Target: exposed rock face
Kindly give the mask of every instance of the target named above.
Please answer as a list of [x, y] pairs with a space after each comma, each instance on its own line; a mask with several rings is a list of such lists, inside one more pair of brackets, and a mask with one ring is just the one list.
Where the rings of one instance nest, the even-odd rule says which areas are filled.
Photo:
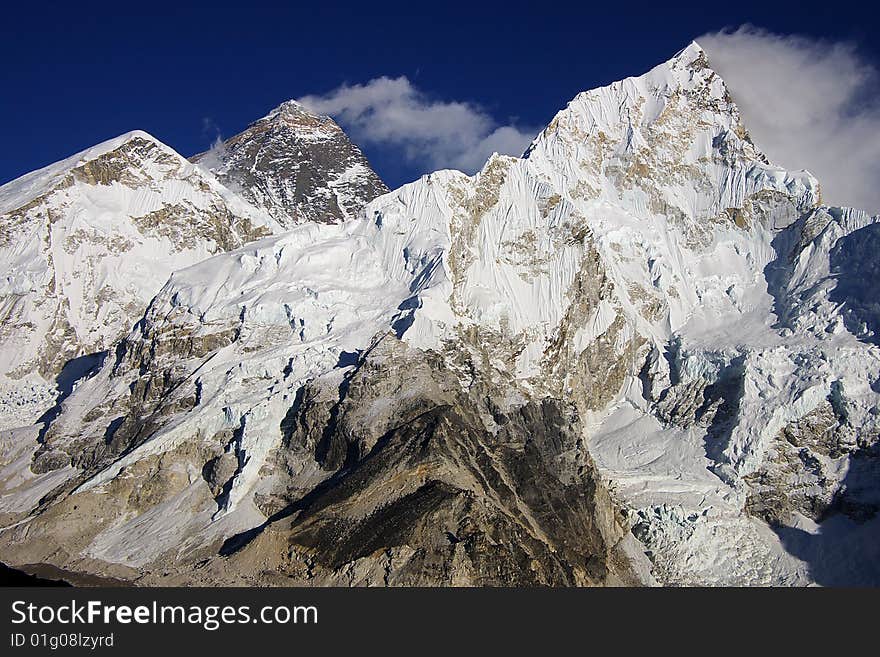
[[[12, 565], [41, 560], [64, 569], [145, 583], [374, 584], [644, 584], [780, 584], [880, 582], [877, 504], [880, 351], [874, 341], [869, 290], [851, 272], [872, 272], [877, 253], [853, 246], [863, 230], [870, 237], [879, 217], [821, 205], [818, 183], [808, 172], [789, 172], [770, 164], [748, 137], [734, 102], [696, 43], [643, 76], [579, 95], [549, 124], [522, 159], [495, 156], [474, 176], [442, 170], [373, 200], [353, 221], [312, 222], [173, 273], [134, 329], [41, 427], [1, 435], [3, 450], [0, 544]], [[841, 298], [840, 280], [856, 292]]]
[[360, 150], [331, 118], [314, 114], [295, 101], [287, 101], [245, 130], [209, 151], [194, 157], [193, 161], [210, 169], [220, 181], [269, 214], [287, 228], [305, 222], [335, 223], [352, 218], [370, 201], [388, 190]]
[[[491, 401], [506, 397], [505, 392], [481, 381], [465, 393], [438, 355], [410, 349], [391, 335], [379, 342], [345, 379], [339, 390], [323, 391], [321, 382], [305, 385], [282, 421], [283, 441], [261, 472], [264, 482], [254, 500], [269, 520], [255, 529], [229, 539], [222, 550], [239, 578], [251, 563], [268, 562], [273, 565], [257, 575], [264, 582], [279, 582], [285, 577], [317, 584], [464, 585], [586, 585], [639, 582], [638, 574], [621, 542], [628, 532], [581, 446], [581, 427], [574, 407], [558, 400], [526, 401], [501, 409]], [[311, 489], [303, 489], [302, 471], [317, 463], [322, 480]], [[286, 542], [287, 550], [277, 551], [278, 540]], [[330, 407], [321, 400], [340, 396]]]
[[[138, 433], [157, 435], [173, 415], [189, 410], [180, 382], [169, 378], [153, 397], [163, 401], [146, 405], [138, 383], [121, 402], [128, 405], [125, 419], [138, 418], [136, 431], [117, 430], [110, 440], [96, 432], [68, 442], [71, 427], [47, 436], [47, 454], [70, 456], [31, 471], [39, 475], [73, 464], [78, 473], [41, 502], [42, 511], [19, 530], [10, 529], [10, 555], [50, 561], [71, 572], [96, 568], [90, 552], [126, 563], [97, 569], [105, 575], [147, 583], [307, 584], [312, 585], [583, 585], [651, 583], [645, 561], [629, 534], [626, 518], [612, 500], [583, 445], [583, 427], [573, 404], [550, 398], [537, 401], [478, 376], [464, 391], [455, 371], [439, 354], [411, 348], [390, 332], [353, 364], [304, 384], [281, 408], [287, 407], [277, 428], [281, 437], [262, 462], [252, 501], [267, 520], [233, 534], [220, 545], [214, 531], [234, 502], [231, 490], [248, 457], [242, 427], [207, 434], [181, 434], [174, 446], [121, 467], [98, 492], [87, 483], [129, 451], [146, 447]], [[207, 524], [210, 532], [182, 551], [156, 536], [157, 524], [166, 524], [174, 510], [174, 527]], [[135, 362], [146, 365], [134, 348], [120, 355], [116, 375]], [[132, 545], [139, 524], [153, 545]], [[219, 352], [215, 343], [207, 352], [189, 351], [194, 359]], [[48, 460], [40, 453], [34, 463]]]

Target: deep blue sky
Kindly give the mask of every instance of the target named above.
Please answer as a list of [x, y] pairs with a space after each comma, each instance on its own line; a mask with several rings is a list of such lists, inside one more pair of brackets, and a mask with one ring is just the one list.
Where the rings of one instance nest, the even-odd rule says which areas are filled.
[[[116, 2], [5, 2], [0, 23], [0, 144], [0, 184], [132, 128], [146, 130], [187, 156], [207, 148], [216, 134], [203, 125], [208, 117], [227, 138], [285, 99], [329, 91], [344, 82], [357, 83], [382, 75], [405, 75], [420, 88], [441, 99], [476, 101], [503, 122], [513, 118], [525, 125], [544, 125], [576, 92], [639, 73], [664, 60], [702, 33], [748, 22], [772, 31], [854, 41], [869, 60], [880, 61], [880, 41], [876, 37], [880, 13], [865, 2], [715, 1], [675, 4], [663, 2], [494, 2], [305, 2]], [[414, 173], [376, 148], [365, 149], [382, 176], [396, 186]]]

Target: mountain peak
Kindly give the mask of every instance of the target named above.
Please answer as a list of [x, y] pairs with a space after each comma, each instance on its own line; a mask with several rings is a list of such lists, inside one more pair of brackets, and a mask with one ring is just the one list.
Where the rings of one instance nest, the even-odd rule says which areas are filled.
[[693, 40], [684, 48], [677, 53], [670, 61], [679, 61], [687, 63], [691, 63], [705, 56], [705, 52], [701, 45], [697, 41]]
[[[52, 382], [70, 360], [104, 352], [123, 336], [173, 270], [193, 264], [221, 251], [229, 250], [270, 234], [277, 225], [170, 148], [144, 131], [134, 130], [108, 140], [0, 187], [0, 259], [5, 265], [0, 281], [0, 302], [15, 305], [15, 312], [3, 326], [4, 349], [0, 351], [0, 423], [6, 404], [4, 394], [26, 380], [51, 396]], [[14, 417], [39, 417], [45, 400], [43, 394], [19, 406]]]
[[314, 113], [296, 100], [287, 100], [266, 115], [217, 147], [191, 159], [212, 171], [222, 183], [239, 192], [250, 202], [266, 211], [285, 227], [305, 222], [336, 223], [352, 218], [366, 203], [388, 190], [359, 149], [331, 117]]
[[294, 99], [290, 99], [280, 104], [263, 117], [252, 124], [248, 129], [269, 126], [279, 126], [285, 129], [292, 129], [298, 132], [313, 133], [319, 138], [332, 139], [343, 132], [339, 125], [329, 116], [316, 113], [310, 110], [306, 106]]
[[265, 116], [260, 120], [285, 119], [296, 119], [309, 118], [315, 120], [334, 122], [330, 117], [313, 112], [300, 102], [294, 99], [290, 99], [281, 103], [273, 109]]
[[677, 53], [666, 62], [654, 68], [652, 72], [665, 68], [679, 74], [674, 77], [675, 84], [686, 87], [695, 81], [707, 80], [715, 83], [721, 93], [731, 104], [726, 84], [719, 74], [712, 67], [705, 51], [697, 41], [691, 41], [688, 45]]
[[104, 141], [51, 166], [51, 167], [70, 168], [86, 163], [123, 149], [130, 150], [138, 146], [142, 146], [151, 150], [154, 149], [182, 163], [186, 160], [169, 146], [145, 131], [136, 129]]
[[[529, 147], [526, 157], [554, 177], [576, 198], [604, 199], [614, 203], [622, 199], [659, 210], [663, 215], [708, 219], [729, 207], [739, 207], [747, 195], [769, 184], [791, 192], [805, 208], [813, 206], [819, 199], [818, 182], [808, 173], [788, 172], [772, 165], [750, 138], [739, 110], [720, 76], [711, 69], [705, 51], [694, 41], [670, 59], [643, 74], [578, 94], [549, 124]], [[705, 193], [696, 195], [689, 191], [697, 186]]]
[[[11, 211], [41, 195], [48, 193], [51, 189], [63, 181], [68, 174], [88, 168], [96, 161], [117, 159], [119, 168], [132, 164], [132, 158], [137, 151], [142, 158], [146, 151], [151, 151], [154, 156], [174, 165], [185, 164], [185, 159], [168, 146], [143, 130], [133, 130], [99, 143], [42, 168], [31, 172], [0, 186], [0, 213]], [[137, 148], [140, 144], [147, 148]]]

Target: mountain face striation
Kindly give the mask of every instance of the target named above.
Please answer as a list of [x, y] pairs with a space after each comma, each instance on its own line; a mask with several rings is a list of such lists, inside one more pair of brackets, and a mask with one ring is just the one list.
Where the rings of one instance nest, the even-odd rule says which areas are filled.
[[823, 205], [818, 182], [810, 173], [774, 167], [751, 140], [734, 102], [698, 44], [643, 75], [580, 94], [558, 113], [521, 158], [494, 155], [475, 176], [441, 170], [372, 200], [350, 221], [336, 222], [298, 211], [300, 199], [317, 212], [328, 196], [296, 196], [298, 172], [281, 186], [263, 185], [259, 144], [285, 106], [229, 142], [216, 173], [244, 197], [292, 229], [174, 271], [135, 326], [42, 422], [0, 432], [0, 550], [12, 565], [50, 564], [71, 574], [96, 575], [144, 584], [377, 585], [631, 585], [880, 584], [880, 357], [875, 285], [879, 216]]

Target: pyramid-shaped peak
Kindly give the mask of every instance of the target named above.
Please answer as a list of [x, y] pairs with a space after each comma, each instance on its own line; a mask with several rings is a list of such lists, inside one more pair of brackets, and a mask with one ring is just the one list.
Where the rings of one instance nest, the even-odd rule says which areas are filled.
[[337, 223], [354, 217], [366, 203], [388, 190], [359, 149], [332, 118], [313, 112], [298, 100], [287, 100], [237, 134], [204, 153], [195, 156], [191, 159], [211, 171], [220, 182], [240, 192], [244, 198], [265, 211], [286, 227], [305, 222]]
[[279, 120], [298, 123], [311, 123], [330, 124], [335, 125], [335, 122], [328, 116], [313, 112], [300, 102], [294, 99], [290, 99], [282, 103], [269, 112], [262, 120]]

